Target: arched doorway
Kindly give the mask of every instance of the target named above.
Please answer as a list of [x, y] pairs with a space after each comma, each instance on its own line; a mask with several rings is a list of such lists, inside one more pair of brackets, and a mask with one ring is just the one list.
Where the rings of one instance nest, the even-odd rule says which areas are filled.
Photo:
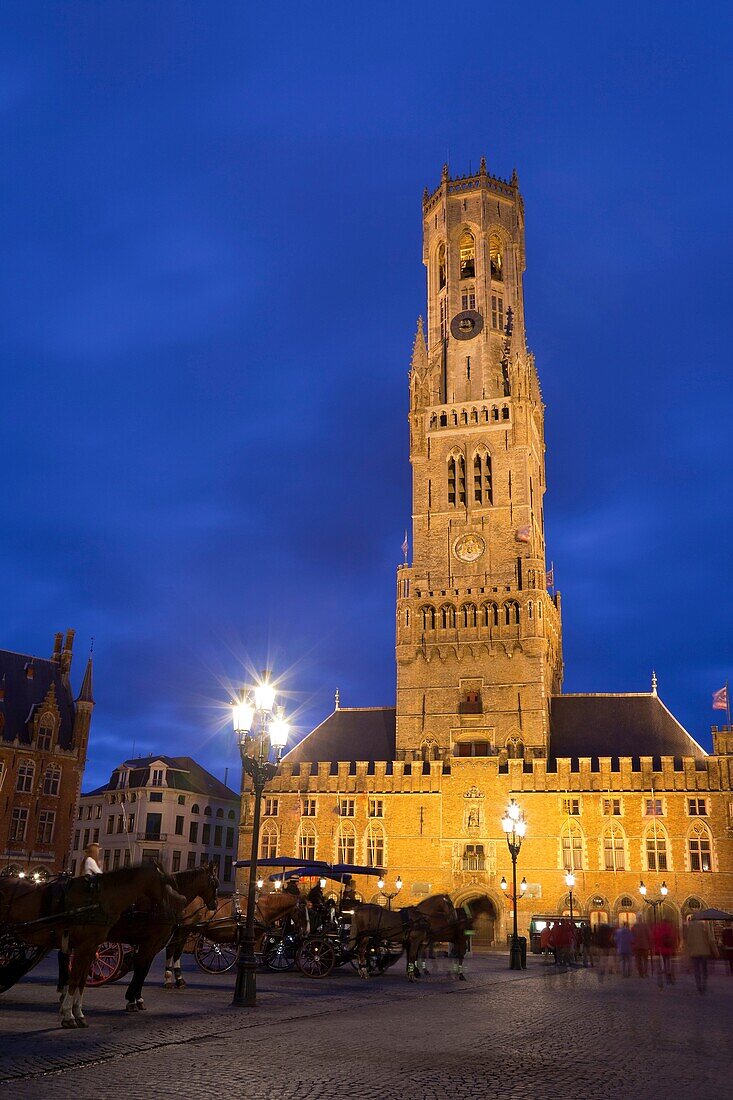
[[485, 949], [496, 945], [500, 931], [500, 924], [499, 909], [494, 898], [477, 890], [461, 893], [454, 903], [459, 910], [462, 904], [484, 896], [489, 902], [491, 907], [490, 911], [480, 913], [475, 919], [473, 925], [474, 934], [471, 938], [471, 949]]
[[605, 897], [598, 895], [594, 895], [588, 901], [587, 908], [590, 924], [593, 929], [600, 924], [609, 924], [611, 911], [608, 901]]

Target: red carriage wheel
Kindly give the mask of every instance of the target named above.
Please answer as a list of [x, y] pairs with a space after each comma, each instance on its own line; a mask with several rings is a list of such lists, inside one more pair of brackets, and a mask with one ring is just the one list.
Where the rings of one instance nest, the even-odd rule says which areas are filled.
[[115, 981], [122, 976], [124, 955], [122, 944], [106, 941], [98, 945], [95, 957], [90, 967], [87, 984], [91, 986], [96, 986]]
[[297, 966], [304, 975], [313, 978], [322, 978], [327, 976], [332, 970], [336, 962], [336, 952], [332, 944], [324, 937], [313, 936], [305, 939], [298, 950], [296, 957]]

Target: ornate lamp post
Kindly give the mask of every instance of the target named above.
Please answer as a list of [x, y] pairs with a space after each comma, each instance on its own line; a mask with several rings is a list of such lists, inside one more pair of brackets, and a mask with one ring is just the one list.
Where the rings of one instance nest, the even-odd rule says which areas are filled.
[[395, 881], [395, 891], [384, 893], [385, 880], [381, 877], [378, 880], [377, 884], [380, 891], [387, 901], [387, 908], [391, 911], [391, 904], [393, 899], [398, 895], [402, 888], [403, 882], [400, 875], [398, 875]]
[[512, 799], [502, 820], [502, 827], [506, 835], [507, 842], [512, 861], [512, 886], [513, 928], [510, 957], [510, 969], [522, 969], [521, 952], [518, 934], [517, 911], [517, 860], [526, 831], [526, 823], [523, 813], [514, 799]]
[[639, 892], [646, 904], [652, 907], [652, 919], [655, 924], [657, 921], [657, 910], [663, 903], [668, 893], [668, 888], [665, 881], [662, 882], [659, 892], [660, 896], [655, 899], [647, 898], [647, 888], [642, 879], [639, 885]]
[[[266, 671], [252, 693], [244, 691], [232, 704], [234, 730], [238, 738], [243, 772], [251, 778], [254, 795], [254, 802], [246, 916], [243, 935], [241, 935], [241, 913], [240, 918], [240, 949], [233, 1005], [254, 1007], [256, 1003], [256, 975], [257, 963], [254, 950], [254, 925], [262, 793], [267, 783], [276, 774], [289, 731], [282, 707], [275, 705], [276, 691], [269, 681], [269, 675]], [[275, 751], [276, 761], [269, 760], [271, 747]]]

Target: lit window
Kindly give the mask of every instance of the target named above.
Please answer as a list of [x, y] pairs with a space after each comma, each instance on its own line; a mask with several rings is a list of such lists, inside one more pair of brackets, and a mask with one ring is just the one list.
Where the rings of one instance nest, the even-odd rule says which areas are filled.
[[604, 864], [605, 870], [612, 871], [621, 871], [625, 870], [625, 851], [623, 834], [619, 826], [613, 825], [609, 827], [604, 835]]
[[690, 865], [690, 870], [694, 872], [712, 872], [712, 856], [710, 836], [702, 825], [697, 825], [689, 837], [688, 846]]
[[646, 858], [647, 870], [655, 872], [664, 872], [668, 871], [667, 847], [666, 836], [660, 833], [648, 833], [646, 840]]
[[562, 858], [563, 866], [565, 870], [573, 871], [582, 870], [583, 863], [582, 850], [582, 835], [577, 826], [570, 826], [563, 832], [562, 839]]
[[462, 869], [468, 871], [484, 871], [486, 866], [484, 844], [465, 844], [462, 861]]
[[446, 283], [446, 248], [445, 243], [441, 243], [438, 249], [437, 256], [438, 288], [439, 291], [445, 287]]
[[475, 278], [475, 244], [473, 235], [466, 229], [461, 238], [459, 244], [460, 266], [460, 278]]
[[490, 243], [490, 269], [491, 279], [495, 281], [503, 281], [503, 256], [500, 243], [497, 238], [491, 238]]

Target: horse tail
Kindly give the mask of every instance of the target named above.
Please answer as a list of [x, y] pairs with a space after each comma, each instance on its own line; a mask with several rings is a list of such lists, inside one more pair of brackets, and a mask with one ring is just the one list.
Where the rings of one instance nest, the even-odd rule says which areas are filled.
[[357, 944], [359, 934], [361, 930], [358, 925], [357, 912], [354, 912], [350, 926], [348, 946], [353, 951]]

